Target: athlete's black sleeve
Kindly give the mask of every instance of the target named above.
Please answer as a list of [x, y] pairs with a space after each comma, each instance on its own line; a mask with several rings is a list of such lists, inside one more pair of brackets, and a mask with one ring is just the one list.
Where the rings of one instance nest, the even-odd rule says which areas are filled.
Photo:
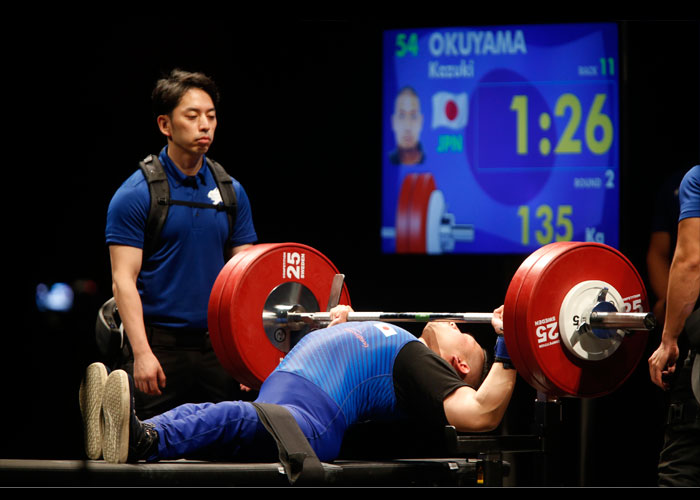
[[437, 355], [421, 342], [409, 342], [398, 354], [395, 362], [393, 374], [395, 392], [399, 409], [410, 416], [419, 418], [423, 421], [443, 425], [448, 425], [444, 410], [443, 402], [446, 397], [459, 387], [468, 386], [458, 375], [454, 368]]

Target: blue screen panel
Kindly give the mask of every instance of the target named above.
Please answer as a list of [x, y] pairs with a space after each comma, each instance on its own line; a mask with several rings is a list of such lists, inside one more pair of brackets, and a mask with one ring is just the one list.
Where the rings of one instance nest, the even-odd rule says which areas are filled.
[[617, 247], [619, 235], [619, 100], [618, 35], [616, 23], [534, 25], [385, 30], [383, 42], [382, 177], [382, 252], [387, 253], [466, 253], [497, 254], [530, 253], [541, 246], [556, 241], [599, 241]]

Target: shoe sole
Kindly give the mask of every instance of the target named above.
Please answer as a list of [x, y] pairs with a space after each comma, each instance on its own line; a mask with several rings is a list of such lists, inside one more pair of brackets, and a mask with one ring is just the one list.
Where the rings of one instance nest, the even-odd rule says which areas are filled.
[[129, 443], [130, 403], [131, 398], [129, 388], [128, 375], [122, 370], [114, 370], [108, 377], [105, 385], [102, 403], [103, 429], [102, 451], [105, 461], [112, 463], [127, 463]]
[[106, 367], [101, 363], [93, 363], [87, 367], [85, 376], [81, 383], [79, 391], [79, 399], [80, 409], [83, 421], [84, 431], [85, 450], [88, 458], [94, 460], [98, 460], [102, 455], [102, 417], [101, 413], [104, 387], [108, 376]]

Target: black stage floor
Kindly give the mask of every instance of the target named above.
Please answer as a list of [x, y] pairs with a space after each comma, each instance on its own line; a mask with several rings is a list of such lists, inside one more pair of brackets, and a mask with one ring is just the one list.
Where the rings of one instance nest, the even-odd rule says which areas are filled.
[[[280, 463], [258, 463], [252, 464], [204, 462], [187, 460], [167, 461], [156, 463], [122, 464], [110, 464], [103, 461], [83, 460], [62, 460], [0, 459], [0, 487], [239, 487], [289, 487], [290, 483]], [[327, 479], [317, 486], [365, 487], [378, 486], [408, 487], [425, 486], [485, 486], [483, 463], [476, 459], [415, 459], [380, 461], [337, 461], [323, 464]]]

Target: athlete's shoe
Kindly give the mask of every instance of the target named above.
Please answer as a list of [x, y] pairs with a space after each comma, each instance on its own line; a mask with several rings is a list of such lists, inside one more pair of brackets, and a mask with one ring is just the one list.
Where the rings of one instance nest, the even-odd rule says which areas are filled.
[[157, 448], [158, 434], [152, 425], [140, 422], [135, 413], [133, 396], [134, 390], [132, 378], [123, 370], [116, 370], [109, 375], [105, 386], [102, 404], [103, 426], [103, 439], [102, 444], [104, 459], [111, 463], [120, 463], [135, 462], [152, 457]]
[[102, 418], [101, 413], [103, 394], [105, 384], [108, 377], [108, 373], [104, 364], [100, 363], [92, 363], [87, 367], [85, 376], [81, 382], [79, 390], [79, 402], [84, 428], [84, 438], [86, 455], [89, 459], [96, 460], [102, 457]]

